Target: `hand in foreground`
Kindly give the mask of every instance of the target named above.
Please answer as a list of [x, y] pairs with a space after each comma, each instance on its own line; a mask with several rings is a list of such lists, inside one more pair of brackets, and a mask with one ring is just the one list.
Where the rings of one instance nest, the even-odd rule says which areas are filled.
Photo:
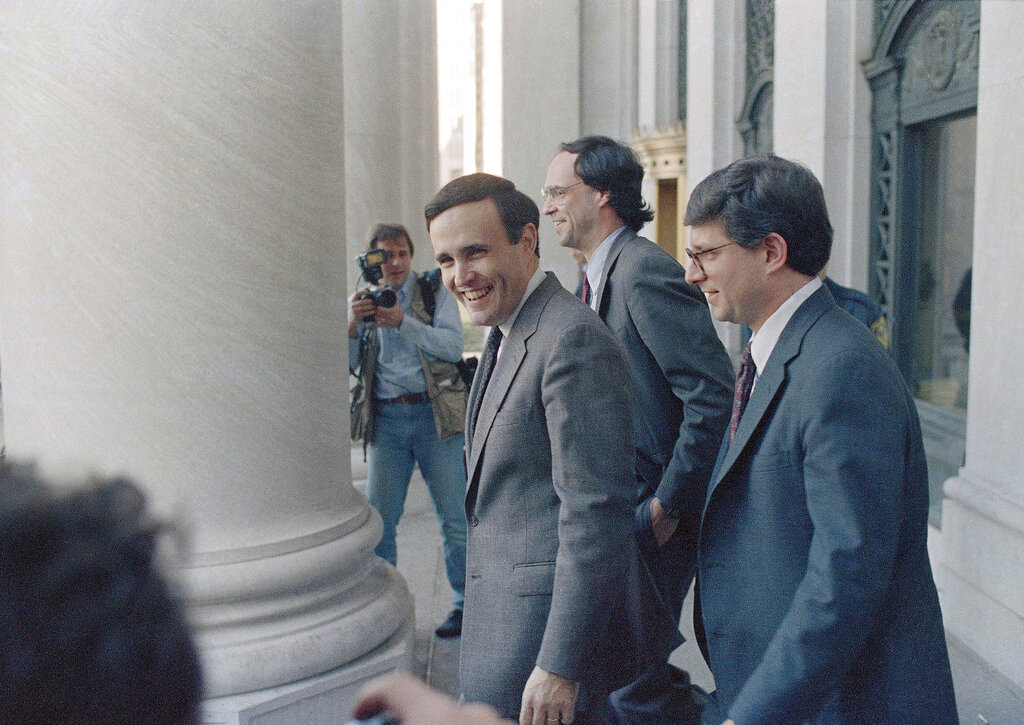
[[367, 289], [363, 289], [356, 292], [350, 300], [348, 315], [348, 331], [349, 337], [354, 339], [357, 335], [357, 330], [358, 326], [364, 317], [374, 314], [375, 307], [372, 300], [367, 295]]
[[374, 316], [377, 326], [381, 328], [398, 328], [405, 317], [400, 305], [397, 303], [390, 308], [382, 307], [376, 307], [374, 311]]
[[576, 701], [579, 688], [578, 683], [535, 666], [524, 688], [520, 715], [519, 719], [520, 725], [553, 725], [560, 723], [567, 725], [573, 722]]
[[652, 497], [650, 505], [651, 511], [651, 522], [654, 534], [659, 547], [664, 546], [675, 532], [679, 524], [679, 519], [669, 516], [665, 511], [661, 503], [657, 497]]
[[366, 719], [386, 710], [399, 718], [404, 725], [512, 725], [511, 721], [501, 720], [493, 709], [484, 705], [476, 704], [461, 706], [450, 697], [429, 688], [417, 679], [405, 673], [400, 673], [376, 679], [363, 688], [353, 710], [353, 716], [360, 719]]

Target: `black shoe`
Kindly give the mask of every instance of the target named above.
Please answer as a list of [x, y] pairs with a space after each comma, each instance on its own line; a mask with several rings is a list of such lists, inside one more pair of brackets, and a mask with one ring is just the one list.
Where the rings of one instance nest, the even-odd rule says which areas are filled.
[[460, 636], [462, 631], [463, 613], [463, 609], [453, 609], [450, 613], [447, 618], [435, 631], [436, 636], [442, 638], [448, 638]]

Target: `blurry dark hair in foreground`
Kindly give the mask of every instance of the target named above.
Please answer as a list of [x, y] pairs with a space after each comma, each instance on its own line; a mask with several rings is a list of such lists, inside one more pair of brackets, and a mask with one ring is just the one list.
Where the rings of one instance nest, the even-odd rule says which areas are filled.
[[0, 722], [5, 725], [93, 723], [139, 723], [167, 725], [198, 724], [202, 685], [199, 658], [181, 610], [155, 560], [160, 527], [146, 516], [144, 494], [126, 479], [91, 480], [81, 490], [57, 492], [39, 478], [32, 467], [0, 463]]

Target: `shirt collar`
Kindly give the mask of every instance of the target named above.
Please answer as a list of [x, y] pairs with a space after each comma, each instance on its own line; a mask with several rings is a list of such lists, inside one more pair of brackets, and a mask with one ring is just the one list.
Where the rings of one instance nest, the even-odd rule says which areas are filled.
[[546, 273], [538, 267], [530, 279], [526, 289], [518, 305], [505, 321], [498, 325], [504, 337], [508, 337], [510, 331], [513, 325], [526, 301], [540, 285], [546, 277]]
[[596, 293], [598, 289], [604, 273], [604, 267], [611, 247], [615, 239], [627, 228], [623, 225], [618, 228], [606, 237], [596, 249], [587, 264], [586, 273], [591, 290], [591, 306], [596, 302]]
[[415, 283], [415, 271], [410, 270], [406, 280], [398, 290], [396, 290], [403, 301], [411, 297], [413, 287]]
[[819, 277], [814, 277], [794, 293], [767, 319], [758, 332], [751, 337], [751, 355], [759, 377], [788, 322], [799, 307], [805, 301], [823, 285]]

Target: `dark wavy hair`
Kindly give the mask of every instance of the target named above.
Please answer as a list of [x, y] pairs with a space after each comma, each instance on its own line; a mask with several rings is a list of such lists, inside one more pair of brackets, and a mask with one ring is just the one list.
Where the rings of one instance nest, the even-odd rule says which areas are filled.
[[372, 250], [377, 248], [379, 242], [391, 239], [405, 239], [408, 244], [410, 252], [410, 256], [414, 256], [414, 245], [408, 230], [402, 224], [391, 222], [379, 222], [372, 227], [368, 235], [366, 246], [366, 250]]
[[624, 223], [635, 232], [639, 231], [645, 223], [653, 219], [654, 213], [642, 196], [641, 191], [644, 169], [633, 150], [605, 136], [592, 135], [582, 137], [574, 141], [560, 144], [560, 150], [579, 155], [575, 162], [575, 170], [580, 179], [589, 186], [599, 191], [608, 191], [610, 195], [610, 205]]
[[[469, 203], [491, 199], [496, 207], [510, 243], [515, 245], [519, 242], [523, 228], [531, 222], [535, 228], [539, 227], [539, 209], [534, 201], [524, 193], [516, 189], [514, 183], [507, 179], [484, 173], [474, 173], [454, 179], [439, 190], [425, 208], [425, 215], [428, 232], [431, 222], [442, 213], [453, 207]], [[535, 250], [539, 258], [539, 240]]]
[[193, 725], [199, 722], [202, 682], [199, 658], [180, 608], [154, 561], [159, 529], [145, 514], [143, 493], [126, 479], [95, 480], [86, 488], [69, 493], [55, 494], [29, 467], [1, 464], [0, 469], [0, 721], [6, 725], [101, 723], [159, 723], [163, 725]]
[[830, 256], [833, 230], [829, 220], [822, 186], [812, 172], [803, 165], [771, 154], [752, 156], [739, 160], [711, 174], [697, 185], [690, 196], [684, 220], [686, 226], [701, 225], [720, 218], [729, 239], [746, 248], [754, 248], [771, 232], [777, 233], [787, 241], [787, 265], [799, 273], [813, 277], [824, 268]]

